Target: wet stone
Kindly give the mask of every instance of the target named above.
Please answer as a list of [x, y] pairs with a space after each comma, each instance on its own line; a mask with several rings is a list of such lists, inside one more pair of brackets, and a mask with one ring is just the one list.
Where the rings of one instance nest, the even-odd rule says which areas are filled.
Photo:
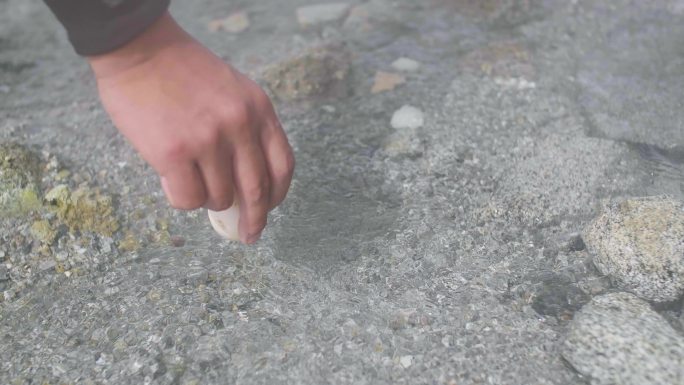
[[424, 116], [423, 112], [419, 109], [415, 107], [409, 105], [405, 105], [398, 110], [394, 112], [391, 121], [391, 126], [396, 129], [416, 129], [422, 127], [424, 123]]
[[330, 45], [312, 48], [292, 58], [277, 64], [266, 70], [264, 78], [270, 90], [279, 98], [283, 100], [294, 100], [318, 97], [344, 97], [350, 94], [350, 88], [346, 81], [350, 73], [351, 67], [350, 53], [341, 45], [333, 44]]
[[394, 90], [398, 86], [405, 83], [406, 79], [402, 76], [397, 74], [385, 72], [383, 71], [378, 71], [375, 76], [374, 83], [370, 93], [374, 94]]
[[420, 67], [420, 63], [416, 61], [406, 57], [402, 57], [393, 62], [392, 66], [396, 71], [411, 72], [417, 71]]
[[566, 320], [571, 318], [574, 312], [587, 302], [588, 298], [578, 287], [562, 277], [556, 277], [556, 278], [543, 281], [534, 294], [531, 306], [540, 315], [557, 317], [560, 320]]
[[298, 8], [296, 12], [299, 24], [304, 27], [315, 26], [326, 23], [338, 21], [345, 17], [348, 13], [350, 8], [349, 4], [337, 2], [339, 3], [320, 4], [305, 6]]
[[618, 287], [651, 301], [664, 302], [674, 301], [684, 294], [684, 204], [666, 196], [657, 196], [631, 199], [609, 204], [601, 215], [592, 222], [585, 231], [584, 239], [594, 258], [594, 263], [602, 274], [609, 275]]
[[579, 311], [570, 325], [569, 331], [562, 348], [563, 357], [578, 371], [591, 379], [591, 385], [605, 385], [612, 384], [635, 385], [678, 384], [684, 383], [684, 338], [671, 327], [666, 320], [653, 310], [648, 303], [629, 293], [614, 293], [596, 297]]
[[248, 14], [245, 12], [236, 12], [223, 19], [217, 19], [209, 22], [208, 27], [211, 32], [215, 32], [224, 31], [231, 33], [239, 33], [243, 32], [249, 28], [250, 24], [250, 20]]

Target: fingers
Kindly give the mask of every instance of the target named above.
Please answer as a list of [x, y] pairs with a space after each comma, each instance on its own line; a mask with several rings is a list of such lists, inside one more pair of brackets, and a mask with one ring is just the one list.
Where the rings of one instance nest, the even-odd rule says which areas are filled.
[[250, 143], [235, 149], [236, 153], [234, 169], [236, 188], [240, 203], [240, 216], [239, 231], [241, 241], [248, 244], [256, 242], [259, 238], [267, 222], [267, 214], [270, 208], [270, 201], [271, 191], [269, 177], [264, 158], [260, 147], [254, 143]]
[[213, 149], [209, 149], [206, 154], [202, 155], [199, 163], [207, 195], [207, 200], [204, 207], [214, 211], [222, 211], [231, 207], [233, 203], [233, 178], [231, 152], [224, 145], [217, 145]]
[[269, 208], [272, 209], [279, 205], [284, 199], [289, 189], [294, 172], [295, 162], [293, 153], [283, 130], [279, 124], [275, 124], [272, 129], [264, 130], [261, 140], [267, 167], [271, 183], [270, 206]]
[[192, 210], [203, 206], [207, 198], [207, 194], [204, 185], [203, 179], [198, 168], [194, 162], [185, 162], [168, 168], [169, 172], [161, 177], [161, 181], [162, 187], [170, 204], [175, 208], [183, 210]]

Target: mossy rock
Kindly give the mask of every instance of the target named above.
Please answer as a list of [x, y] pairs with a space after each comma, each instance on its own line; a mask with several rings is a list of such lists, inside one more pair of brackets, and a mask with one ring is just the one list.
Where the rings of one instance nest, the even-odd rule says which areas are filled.
[[111, 197], [104, 195], [98, 191], [85, 187], [81, 187], [72, 192], [66, 185], [58, 185], [52, 189], [46, 194], [45, 199], [51, 208], [56, 214], [59, 220], [67, 226], [71, 232], [91, 232], [106, 236], [112, 236], [120, 227], [120, 225], [114, 211]]
[[32, 224], [31, 229], [31, 233], [34, 238], [39, 241], [43, 244], [49, 245], [53, 243], [56, 237], [57, 232], [52, 226], [49, 221], [45, 220], [37, 220]]
[[125, 236], [118, 244], [118, 250], [125, 252], [134, 252], [138, 251], [141, 247], [141, 243], [139, 239], [135, 235], [135, 234], [129, 231]]
[[39, 157], [24, 146], [14, 143], [2, 143], [0, 146], [0, 213], [10, 216], [16, 216], [34, 211], [40, 208], [39, 187], [42, 166]]

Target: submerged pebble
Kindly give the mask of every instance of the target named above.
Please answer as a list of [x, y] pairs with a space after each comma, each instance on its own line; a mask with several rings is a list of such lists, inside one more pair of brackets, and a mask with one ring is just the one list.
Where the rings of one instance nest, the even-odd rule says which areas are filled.
[[409, 105], [405, 105], [398, 110], [394, 112], [391, 121], [391, 126], [396, 129], [416, 129], [422, 127], [424, 123], [424, 117], [423, 112], [419, 109], [415, 107]]
[[317, 25], [330, 22], [337, 21], [346, 16], [350, 8], [349, 4], [337, 2], [339, 3], [322, 4], [318, 4], [300, 7], [296, 11], [298, 23], [304, 27]]
[[420, 63], [414, 60], [405, 57], [401, 57], [392, 63], [393, 68], [398, 71], [410, 72], [417, 71], [420, 67]]
[[246, 12], [236, 12], [223, 19], [217, 19], [209, 22], [208, 27], [211, 32], [215, 32], [224, 31], [231, 33], [240, 33], [248, 29], [250, 25], [250, 20]]
[[589, 250], [594, 256], [594, 263], [601, 273], [610, 276], [616, 286], [651, 301], [665, 302], [677, 300], [684, 292], [684, 204], [665, 196], [657, 196], [631, 199], [609, 205], [603, 213], [586, 229], [584, 239]]
[[630, 385], [684, 384], [684, 337], [680, 336], [669, 324], [644, 301], [629, 293], [613, 293], [596, 297], [579, 311], [570, 325], [569, 332], [563, 344], [563, 356], [576, 370], [590, 378], [593, 385], [615, 384]]
[[276, 97], [282, 100], [296, 100], [314, 97], [318, 98], [325, 97], [346, 97], [349, 93], [349, 85], [346, 79], [350, 76], [351, 66], [351, 55], [344, 45], [338, 44], [330, 44], [309, 49], [289, 59], [275, 64], [267, 69], [264, 74], [264, 80]]
[[397, 74], [385, 72], [383, 71], [378, 71], [375, 76], [374, 83], [371, 92], [374, 94], [392, 90], [401, 84], [405, 83], [406, 79], [402, 76]]

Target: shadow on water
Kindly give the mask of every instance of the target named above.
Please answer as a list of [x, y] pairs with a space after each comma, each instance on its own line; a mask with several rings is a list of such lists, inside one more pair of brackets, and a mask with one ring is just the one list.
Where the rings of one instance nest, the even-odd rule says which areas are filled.
[[296, 133], [298, 168], [293, 187], [277, 218], [273, 222], [275, 257], [284, 262], [311, 269], [319, 273], [331, 273], [342, 265], [357, 259], [392, 230], [398, 214], [399, 204], [398, 193], [384, 184], [385, 175], [372, 165], [373, 155], [388, 129], [383, 125], [373, 126], [373, 119], [357, 112], [322, 118], [318, 124], [309, 125]]
[[641, 161], [641, 166], [651, 179], [658, 179], [665, 183], [674, 186], [667, 192], [676, 194], [680, 198], [684, 198], [684, 146], [677, 146], [670, 148], [663, 148], [656, 146], [642, 143], [626, 142], [629, 148], [638, 156]]

